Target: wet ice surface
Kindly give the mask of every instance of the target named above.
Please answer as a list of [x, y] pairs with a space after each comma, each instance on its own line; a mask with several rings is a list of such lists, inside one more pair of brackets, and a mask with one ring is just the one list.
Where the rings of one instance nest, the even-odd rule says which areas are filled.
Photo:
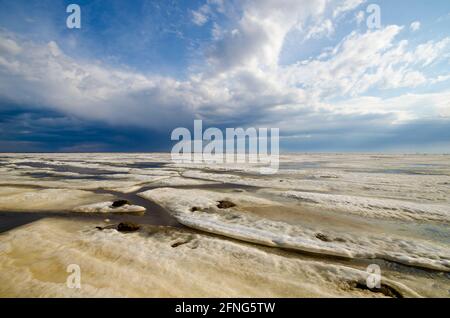
[[[367, 278], [367, 273], [363, 270], [335, 263], [326, 263], [281, 251], [275, 251], [255, 245], [250, 245], [187, 230], [168, 227], [145, 226], [139, 232], [123, 234], [113, 230], [98, 231], [94, 227], [99, 224], [88, 220], [76, 222], [61, 219], [49, 218], [4, 234], [0, 243], [0, 251], [4, 256], [0, 264], [0, 296], [53, 297], [259, 297], [299, 296], [314, 297], [382, 297], [386, 295], [358, 288]], [[67, 264], [73, 264], [75, 260], [82, 270], [82, 289], [70, 289], [65, 286]], [[417, 297], [417, 293], [403, 284], [387, 278], [384, 284], [404, 296]], [[429, 283], [429, 277], [421, 273], [418, 277], [421, 283]]]
[[[214, 238], [217, 250], [210, 252], [211, 244], [203, 247], [221, 263], [230, 256], [223, 253], [229, 237], [236, 244], [276, 247], [265, 251], [265, 258], [292, 265], [307, 255], [323, 267], [313, 267], [318, 287], [314, 289], [304, 274], [284, 273], [274, 285], [289, 280], [289, 275], [303, 279], [302, 291], [296, 292], [289, 288], [272, 290], [271, 296], [337, 296], [341, 295], [376, 296], [381, 294], [349, 288], [356, 280], [335, 270], [335, 266], [344, 266], [344, 272], [362, 271], [371, 263], [380, 264], [387, 283], [404, 296], [430, 296], [449, 297], [450, 245], [450, 155], [384, 155], [302, 154], [282, 155], [279, 173], [270, 176], [259, 174], [259, 166], [246, 164], [174, 164], [168, 154], [0, 154], [0, 230], [5, 232], [0, 237], [0, 253], [6, 253], [0, 262], [0, 266], [7, 267], [14, 263], [23, 264], [15, 251], [28, 248], [17, 243], [10, 250], [11, 237], [31, 235], [42, 227], [62, 231], [61, 225], [79, 227], [86, 223], [103, 226], [105, 218], [113, 225], [127, 220], [145, 226], [174, 226], [185, 232], [183, 225], [191, 228], [192, 233]], [[10, 291], [12, 295], [33, 285], [44, 295], [55, 296], [64, 293], [57, 288], [47, 292], [43, 289], [53, 278], [36, 276]], [[229, 277], [228, 296], [259, 295], [243, 277], [236, 281]], [[108, 236], [100, 240], [95, 232], [69, 231], [72, 239], [87, 240], [94, 239], [99, 250], [107, 243]], [[162, 280], [158, 291], [130, 289], [128, 295], [172, 295]], [[128, 296], [109, 287], [94, 289], [82, 295], [109, 295]], [[140, 260], [148, 258], [143, 250], [123, 276], [141, 273]], [[56, 236], [42, 236], [42, 254], [50, 253], [45, 247], [51, 248]], [[223, 295], [201, 285], [197, 295]], [[131, 204], [120, 208], [112, 208], [112, 202], [125, 198]], [[95, 251], [90, 251], [112, 266], [119, 266], [121, 260], [106, 259]], [[255, 252], [242, 246], [239, 253], [246, 259]], [[183, 260], [190, 264], [190, 257], [200, 257], [187, 248]], [[146, 238], [141, 235], [133, 242], [147, 246]], [[280, 248], [291, 250], [289, 257], [278, 255]], [[326, 281], [334, 281], [333, 290], [325, 292]], [[41, 223], [53, 215], [59, 222]], [[58, 243], [61, 250], [69, 246], [63, 241]], [[232, 202], [234, 206], [220, 205], [221, 201]], [[124, 234], [109, 229], [115, 236], [120, 237]], [[75, 247], [84, 254], [85, 245]], [[102, 270], [90, 263], [93, 272]], [[225, 280], [227, 271], [224, 267], [221, 271]], [[198, 273], [200, 281], [208, 276]], [[2, 289], [1, 294], [8, 295], [8, 290]], [[12, 286], [9, 280], [4, 286]]]
[[[245, 194], [226, 194], [213, 191], [160, 188], [140, 193], [142, 197], [155, 201], [172, 212], [179, 222], [187, 226], [210, 232], [219, 234], [246, 241], [272, 246], [292, 249], [320, 254], [351, 258], [370, 259], [374, 258], [390, 260], [403, 264], [450, 272], [450, 250], [448, 246], [448, 239], [441, 243], [428, 241], [419, 237], [413, 231], [414, 237], [408, 234], [386, 233], [386, 229], [378, 225], [364, 224], [355, 218], [347, 218], [347, 225], [343, 218], [334, 218], [336, 225], [331, 224], [324, 225], [320, 216], [314, 215], [317, 222], [302, 222], [303, 217], [300, 213], [306, 214], [309, 212], [286, 208], [277, 202]], [[227, 208], [221, 207], [220, 202], [231, 202], [237, 206]], [[289, 215], [284, 221], [277, 217], [277, 213]], [[272, 215], [266, 212], [269, 208]]]

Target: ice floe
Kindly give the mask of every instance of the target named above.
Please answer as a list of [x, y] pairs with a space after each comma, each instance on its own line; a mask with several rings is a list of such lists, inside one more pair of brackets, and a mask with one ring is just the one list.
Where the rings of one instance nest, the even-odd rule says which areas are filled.
[[118, 207], [113, 206], [114, 201], [106, 201], [108, 202], [103, 202], [86, 205], [80, 206], [73, 209], [74, 212], [93, 213], [126, 213], [145, 212], [146, 210], [144, 207], [136, 205], [128, 204]]
[[368, 217], [379, 218], [390, 218], [402, 220], [435, 221], [450, 223], [450, 205], [439, 204], [421, 203], [388, 199], [333, 194], [291, 191], [279, 192], [281, 191], [266, 190], [267, 193], [276, 194], [289, 198], [294, 198], [305, 204], [313, 205], [326, 210], [337, 211], [356, 214]]
[[45, 211], [68, 211], [82, 204], [88, 204], [112, 198], [112, 196], [105, 194], [98, 194], [87, 191], [80, 190], [58, 189], [46, 189], [19, 187], [0, 187], [0, 211], [22, 211], [26, 212]]
[[[43, 296], [199, 296], [250, 296], [384, 296], [354, 287], [356, 282], [364, 284], [365, 268], [356, 264], [371, 262], [383, 265], [383, 281], [403, 295], [448, 297], [450, 250], [449, 212], [450, 200], [450, 157], [442, 155], [313, 154], [286, 154], [280, 156], [280, 169], [277, 175], [261, 176], [257, 164], [173, 164], [169, 153], [134, 154], [0, 154], [0, 211], [73, 211], [80, 209], [87, 213], [130, 212], [111, 208], [113, 195], [94, 193], [98, 189], [132, 194], [141, 189], [165, 187], [145, 192], [142, 196], [163, 206], [181, 223], [204, 232], [143, 226], [138, 233], [122, 234], [112, 229], [94, 230], [98, 224], [78, 221], [81, 216], [67, 220], [44, 220], [0, 235], [0, 296]], [[67, 289], [64, 283], [67, 276], [66, 265], [78, 261], [82, 267], [84, 284], [81, 291]], [[312, 252], [315, 256], [267, 247], [262, 245]], [[327, 255], [347, 257], [340, 264], [350, 264], [358, 269], [337, 265], [336, 258]], [[218, 233], [224, 236], [209, 236], [205, 232]], [[110, 218], [130, 217], [119, 214]]]
[[[135, 233], [124, 234], [112, 229], [100, 231], [95, 229], [97, 222], [44, 219], [0, 236], [0, 297], [7, 297], [344, 297], [383, 297], [383, 293], [375, 293], [357, 286], [365, 286], [368, 275], [364, 268], [358, 269], [330, 262], [315, 261], [300, 257], [293, 257], [288, 253], [231, 241], [179, 229], [148, 226]], [[401, 282], [391, 279], [387, 273], [382, 280], [383, 285], [394, 289], [404, 297], [416, 297], [423, 296]], [[66, 284], [69, 274], [66, 270], [70, 264], [79, 265], [81, 275], [81, 289], [69, 289]], [[420, 284], [430, 280], [417, 277]], [[431, 295], [440, 294], [431, 290]]]
[[[376, 258], [388, 260], [408, 265], [444, 271], [450, 271], [450, 247], [444, 243], [419, 240], [410, 241], [387, 233], [367, 234], [363, 232], [356, 234], [343, 233], [330, 231], [322, 234], [320, 223], [313, 227], [276, 221], [262, 217], [258, 217], [246, 212], [247, 207], [271, 205], [275, 214], [280, 203], [240, 193], [230, 194], [204, 190], [192, 190], [168, 188], [160, 188], [140, 193], [141, 197], [154, 201], [167, 209], [182, 224], [197, 229], [255, 243], [304, 251], [309, 252], [350, 258], [371, 259]], [[218, 203], [222, 200], [229, 200], [235, 203], [236, 207], [225, 209], [218, 208]], [[320, 234], [327, 238], [321, 238]]]

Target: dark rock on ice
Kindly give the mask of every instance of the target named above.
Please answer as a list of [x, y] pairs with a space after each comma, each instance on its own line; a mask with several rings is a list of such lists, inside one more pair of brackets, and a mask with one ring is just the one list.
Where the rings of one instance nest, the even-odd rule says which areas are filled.
[[130, 204], [132, 203], [127, 200], [118, 200], [114, 201], [112, 205], [111, 206], [111, 207], [116, 208], [121, 207], [125, 205], [132, 205]]
[[358, 282], [355, 285], [356, 288], [364, 290], [368, 290], [375, 293], [380, 293], [388, 297], [395, 298], [403, 298], [403, 295], [398, 291], [394, 288], [390, 286], [385, 284], [381, 284], [380, 288], [370, 288], [368, 287], [364, 284]]
[[120, 232], [132, 232], [136, 231], [140, 229], [140, 226], [135, 224], [131, 222], [122, 222], [117, 226], [117, 230]]
[[329, 237], [324, 234], [320, 233], [318, 233], [314, 236], [318, 239], [325, 242], [330, 242], [332, 241]]
[[232, 202], [225, 200], [220, 200], [222, 201], [218, 201], [218, 203], [217, 207], [220, 209], [226, 209], [231, 208], [236, 206], [237, 205]]

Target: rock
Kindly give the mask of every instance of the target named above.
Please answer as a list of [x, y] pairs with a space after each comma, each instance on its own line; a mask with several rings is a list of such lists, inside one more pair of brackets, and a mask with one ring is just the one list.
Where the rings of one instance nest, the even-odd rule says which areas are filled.
[[318, 233], [314, 236], [318, 239], [325, 242], [331, 242], [331, 239], [327, 236], [326, 235], [321, 233]]
[[190, 236], [190, 237], [181, 238], [176, 241], [173, 243], [171, 245], [172, 248], [175, 248], [182, 245], [189, 243], [193, 240], [193, 237]]
[[186, 242], [176, 242], [170, 245], [172, 246], [170, 247], [175, 248], [181, 245], [186, 244]]
[[122, 222], [117, 226], [117, 230], [120, 232], [132, 232], [136, 231], [140, 229], [140, 226], [135, 224], [131, 222]]
[[101, 231], [103, 230], [103, 228], [99, 226], [98, 226], [95, 228]]
[[233, 220], [240, 219], [240, 216], [236, 215], [228, 214], [230, 215], [226, 215], [225, 218], [227, 220]]
[[191, 212], [195, 212], [201, 210], [199, 208], [194, 206], [194, 208], [193, 206], [190, 210]]
[[220, 209], [226, 209], [231, 208], [236, 206], [237, 205], [232, 202], [224, 200], [220, 200], [222, 201], [218, 201], [218, 203], [217, 207]]
[[320, 178], [329, 179], [336, 179], [339, 177], [335, 175], [321, 175]]
[[380, 288], [370, 288], [365, 285], [361, 283], [357, 282], [354, 287], [360, 289], [364, 290], [368, 290], [375, 293], [380, 293], [388, 297], [395, 298], [404, 298], [402, 294], [394, 288], [386, 284], [381, 284]]
[[111, 207], [116, 208], [121, 207], [125, 205], [132, 205], [130, 204], [132, 203], [127, 200], [117, 200], [112, 203]]

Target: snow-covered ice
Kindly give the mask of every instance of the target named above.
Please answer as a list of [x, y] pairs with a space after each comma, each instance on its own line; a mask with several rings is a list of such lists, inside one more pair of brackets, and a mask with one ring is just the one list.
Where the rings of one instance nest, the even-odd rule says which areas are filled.
[[93, 213], [129, 213], [140, 212], [144, 212], [147, 210], [141, 206], [125, 204], [125, 205], [118, 207], [113, 207], [113, 201], [109, 201], [107, 202], [103, 202], [86, 205], [80, 206], [73, 209], [74, 212]]
[[[201, 230], [223, 235], [242, 240], [266, 245], [293, 249], [322, 254], [352, 258], [377, 258], [390, 260], [404, 264], [445, 271], [450, 271], [450, 248], [444, 244], [416, 240], [412, 242], [399, 237], [380, 232], [378, 236], [372, 233], [367, 234], [363, 231], [354, 234], [328, 231], [324, 232], [319, 223], [313, 228], [302, 225], [276, 221], [246, 213], [247, 208], [270, 206], [275, 214], [281, 204], [276, 202], [242, 193], [228, 194], [205, 190], [192, 190], [169, 188], [160, 188], [140, 193], [139, 195], [160, 204], [172, 213], [180, 223]], [[233, 201], [237, 206], [227, 209], [218, 208], [219, 201]]]
[[[276, 175], [261, 175], [258, 164], [173, 163], [168, 153], [134, 154], [101, 153], [103, 154], [74, 154], [0, 154], [0, 212], [19, 217], [21, 212], [62, 212], [57, 219], [46, 219], [0, 234], [0, 295], [59, 296], [268, 296], [354, 296], [375, 297], [384, 295], [356, 288], [354, 282], [364, 283], [366, 265], [373, 263], [381, 265], [384, 282], [405, 296], [429, 296], [448, 297], [450, 262], [450, 155], [352, 154], [281, 154], [280, 169]], [[78, 261], [86, 270], [86, 287], [77, 294], [63, 286], [66, 276], [65, 265]], [[123, 234], [111, 229], [96, 230], [97, 219], [107, 217], [114, 223], [118, 218], [135, 218], [141, 227], [138, 233]], [[191, 229], [174, 229], [167, 226], [177, 224], [166, 212]], [[112, 201], [126, 199], [133, 203], [112, 209]], [[151, 224], [167, 224], [157, 228]]]
[[[100, 231], [95, 229], [97, 222], [45, 219], [0, 236], [0, 296], [41, 297], [344, 297], [383, 297], [383, 294], [357, 288], [357, 283], [364, 284], [368, 275], [364, 268], [354, 268], [334, 262], [324, 263], [299, 256], [295, 257], [287, 252], [274, 253], [269, 249], [235, 242], [175, 228], [147, 226], [138, 233], [124, 234], [112, 229]], [[383, 283], [393, 288], [405, 297], [420, 297], [421, 295], [386, 272]], [[78, 264], [81, 270], [81, 289], [71, 289], [66, 286], [68, 264]], [[430, 279], [423, 275], [417, 277], [418, 284], [429, 284]], [[440, 295], [435, 291], [428, 295]]]

